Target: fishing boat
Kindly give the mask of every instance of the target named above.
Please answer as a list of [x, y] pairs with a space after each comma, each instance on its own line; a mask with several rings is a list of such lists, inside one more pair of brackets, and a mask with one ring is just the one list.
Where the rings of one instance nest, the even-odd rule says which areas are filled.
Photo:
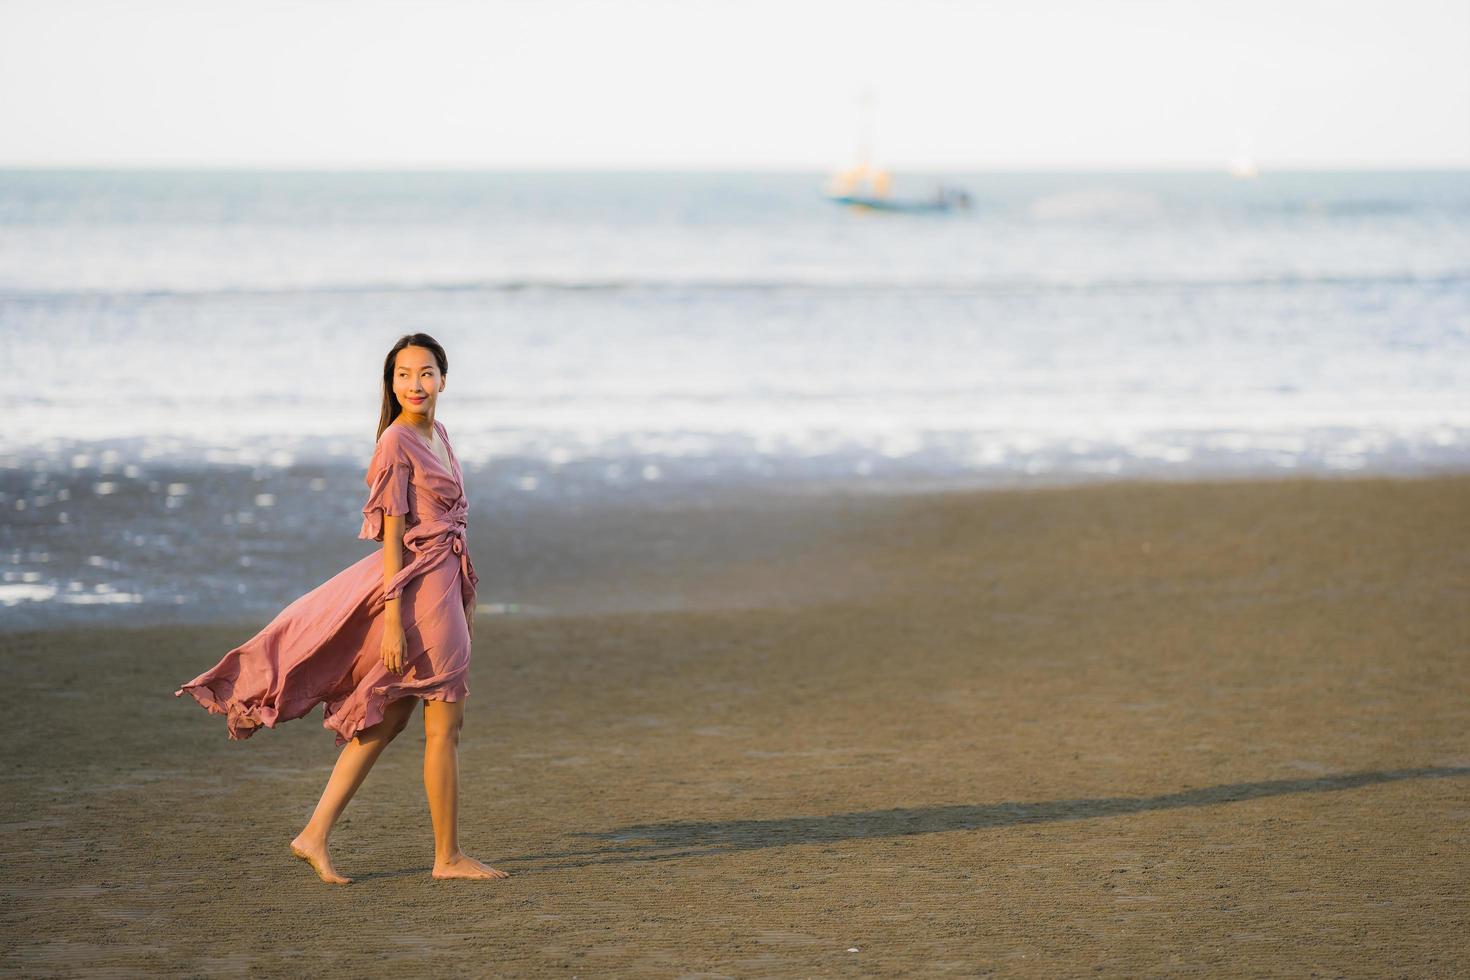
[[871, 165], [873, 95], [869, 92], [863, 96], [857, 163], [834, 174], [829, 182], [825, 196], [834, 203], [863, 210], [908, 213], [927, 213], [946, 212], [970, 207], [972, 202], [969, 194], [960, 188], [940, 185], [931, 197], [892, 197], [892, 171]]
[[835, 203], [867, 210], [912, 213], [946, 212], [970, 207], [972, 202], [969, 194], [963, 189], [941, 185], [930, 198], [897, 198], [890, 196], [891, 172], [883, 170], [876, 170], [860, 165], [837, 173], [829, 184], [827, 198]]

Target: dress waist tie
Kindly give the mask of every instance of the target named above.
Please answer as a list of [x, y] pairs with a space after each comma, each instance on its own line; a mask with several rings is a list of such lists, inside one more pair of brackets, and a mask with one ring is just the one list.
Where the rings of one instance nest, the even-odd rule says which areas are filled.
[[431, 569], [451, 554], [457, 556], [461, 569], [461, 595], [463, 603], [467, 605], [475, 599], [478, 578], [469, 554], [464, 522], [447, 522], [437, 525], [416, 524], [405, 539], [415, 557], [394, 575], [381, 595], [372, 602], [370, 611], [376, 614], [388, 600], [400, 597], [404, 587], [417, 576]]

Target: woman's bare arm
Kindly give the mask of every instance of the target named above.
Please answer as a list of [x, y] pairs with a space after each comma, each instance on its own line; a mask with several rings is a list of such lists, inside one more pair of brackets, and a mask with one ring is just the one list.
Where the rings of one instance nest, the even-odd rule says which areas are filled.
[[[397, 672], [403, 669], [405, 656], [400, 597], [395, 597], [384, 601], [384, 625], [382, 653], [385, 666], [391, 671]], [[390, 581], [403, 567], [403, 537], [406, 519], [405, 515], [385, 515], [383, 519], [383, 580], [385, 592]]]
[[[383, 518], [383, 581], [385, 590], [393, 577], [404, 567], [403, 558], [403, 537], [406, 519], [405, 515], [389, 515], [385, 514]], [[400, 601], [396, 597], [385, 602], [385, 610], [390, 616], [390, 621], [399, 620], [400, 608]]]

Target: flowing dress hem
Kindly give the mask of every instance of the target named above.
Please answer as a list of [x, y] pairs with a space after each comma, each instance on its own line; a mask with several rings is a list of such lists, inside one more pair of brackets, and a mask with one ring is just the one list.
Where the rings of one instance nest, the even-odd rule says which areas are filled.
[[[324, 713], [323, 727], [334, 731], [337, 747], [344, 746], [363, 731], [384, 720], [387, 703], [406, 697], [416, 697], [424, 701], [441, 701], [452, 703], [466, 699], [470, 693], [462, 674], [438, 680], [426, 685], [412, 686], [396, 683], [372, 686], [363, 700], [361, 716], [354, 710], [333, 715]], [[395, 692], [390, 698], [389, 691]]]
[[276, 724], [278, 709], [263, 703], [251, 704], [232, 697], [221, 699], [207, 683], [190, 683], [173, 692], [175, 697], [180, 697], [186, 692], [211, 713], [223, 715], [227, 717], [227, 738], [238, 741], [248, 739], [261, 727], [274, 728]]
[[[371, 687], [364, 701], [360, 718], [355, 710], [324, 715], [324, 727], [336, 732], [337, 747], [344, 745], [362, 731], [382, 721], [387, 703], [411, 696], [426, 701], [458, 702], [468, 697], [469, 691], [462, 675], [445, 678], [434, 678], [425, 682], [393, 683]], [[221, 699], [206, 685], [184, 685], [173, 693], [177, 698], [186, 692], [211, 713], [227, 717], [227, 736], [229, 740], [242, 741], [251, 737], [261, 728], [275, 728], [279, 710], [263, 703], [251, 704], [232, 697]]]

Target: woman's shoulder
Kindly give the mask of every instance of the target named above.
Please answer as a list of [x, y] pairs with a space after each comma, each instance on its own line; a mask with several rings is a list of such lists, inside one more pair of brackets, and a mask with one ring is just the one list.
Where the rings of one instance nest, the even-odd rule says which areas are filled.
[[412, 444], [407, 433], [401, 425], [389, 423], [379, 435], [373, 453], [373, 464], [384, 465], [394, 462], [412, 462], [412, 455], [410, 451]]
[[[417, 436], [422, 439], [417, 433], [410, 433], [406, 424], [395, 422], [388, 424], [378, 438], [378, 443], [382, 444], [386, 440], [410, 440], [410, 444], [415, 444], [411, 441]], [[438, 433], [447, 435], [447, 429], [441, 421], [435, 419], [432, 424]]]
[[403, 436], [402, 427], [395, 424], [388, 424], [377, 437], [375, 452], [380, 453], [385, 449], [399, 447], [403, 442]]

